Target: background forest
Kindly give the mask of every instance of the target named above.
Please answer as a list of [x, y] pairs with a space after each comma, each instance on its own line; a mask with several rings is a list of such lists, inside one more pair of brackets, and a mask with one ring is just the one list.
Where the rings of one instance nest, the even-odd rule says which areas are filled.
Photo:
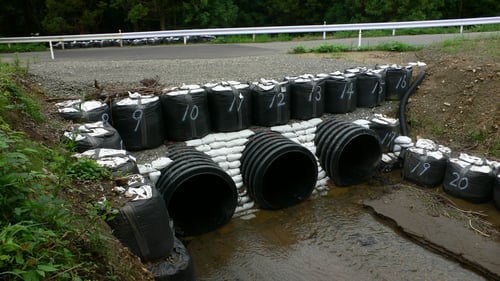
[[204, 28], [322, 24], [325, 20], [328, 24], [341, 23], [352, 23], [442, 19], [493, 16], [500, 16], [500, 1], [496, 0], [370, 0], [275, 0], [268, 1], [256, 0], [191, 0], [187, 1], [169, 0], [6, 0], [0, 0], [0, 36], [27, 36], [35, 34], [45, 35], [98, 33], [139, 31], [177, 29], [188, 28]]

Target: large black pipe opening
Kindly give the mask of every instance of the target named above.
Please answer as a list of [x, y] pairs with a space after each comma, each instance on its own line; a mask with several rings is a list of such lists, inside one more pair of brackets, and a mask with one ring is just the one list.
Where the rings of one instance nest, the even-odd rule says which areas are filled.
[[360, 183], [371, 177], [376, 170], [381, 160], [382, 154], [382, 148], [380, 140], [377, 134], [372, 130], [345, 121], [329, 120], [322, 123], [318, 128], [315, 141], [317, 148], [316, 152], [322, 167], [333, 182], [338, 186], [346, 186]]
[[380, 162], [382, 152], [380, 144], [377, 138], [373, 137], [372, 135], [360, 134], [361, 135], [354, 136], [346, 142], [345, 146], [342, 150], [337, 152], [339, 155], [339, 160], [333, 164], [338, 166], [334, 168], [339, 173], [334, 173], [333, 177], [335, 178], [334, 182], [337, 181], [341, 185], [351, 185], [365, 180], [366, 178], [371, 176], [376, 169]]
[[231, 219], [237, 204], [237, 194], [235, 194], [232, 184], [218, 174], [206, 173], [202, 172], [188, 177], [180, 184], [176, 188], [168, 202], [168, 210], [170, 215], [174, 222], [174, 226], [177, 233], [181, 235], [195, 235], [205, 233], [216, 229], [225, 224]]
[[304, 147], [274, 132], [262, 132], [255, 135], [249, 142], [243, 153], [241, 170], [243, 178], [250, 195], [262, 209], [279, 209], [291, 206], [299, 203], [309, 198], [315, 186], [317, 179], [317, 163], [316, 159], [312, 153]]
[[235, 184], [231, 177], [205, 154], [192, 148], [176, 148], [171, 150], [169, 157], [175, 161], [162, 170], [162, 175], [156, 184], [166, 203], [168, 211], [174, 223], [175, 233], [180, 236], [198, 235], [212, 231], [229, 222], [233, 215], [237, 205], [238, 194]]

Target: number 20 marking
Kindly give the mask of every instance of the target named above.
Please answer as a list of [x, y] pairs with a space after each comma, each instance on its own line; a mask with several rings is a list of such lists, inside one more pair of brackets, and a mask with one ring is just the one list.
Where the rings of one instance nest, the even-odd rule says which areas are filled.
[[459, 173], [457, 172], [453, 172], [452, 174], [454, 177], [455, 178], [451, 181], [449, 183], [450, 186], [455, 187], [461, 190], [467, 189], [469, 181], [467, 177], [461, 177]]

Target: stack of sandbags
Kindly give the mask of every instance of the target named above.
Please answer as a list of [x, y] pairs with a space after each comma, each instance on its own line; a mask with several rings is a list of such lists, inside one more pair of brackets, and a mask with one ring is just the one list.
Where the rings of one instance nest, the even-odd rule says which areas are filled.
[[110, 169], [112, 174], [120, 176], [125, 175], [132, 174], [136, 174], [139, 172], [136, 161], [136, 158], [129, 154], [127, 151], [114, 149], [99, 148], [86, 151], [75, 155], [75, 157], [80, 158], [89, 158], [95, 160], [100, 166], [105, 167]]
[[443, 182], [443, 187], [444, 191], [451, 195], [473, 203], [484, 203], [490, 201], [493, 196], [493, 188], [495, 181], [494, 169], [488, 164], [486, 160], [478, 157], [469, 155], [465, 153], [461, 153], [458, 157], [449, 158]]
[[108, 122], [98, 121], [93, 123], [88, 123], [77, 125], [66, 131], [63, 135], [66, 142], [72, 143], [77, 152], [83, 152], [87, 150], [100, 148], [119, 149], [123, 149], [123, 143], [120, 135]]
[[[298, 143], [302, 145], [308, 149], [315, 155], [316, 147], [314, 143], [315, 134], [317, 125], [323, 121], [318, 118], [314, 118], [307, 120], [284, 125], [276, 126], [271, 127], [270, 129], [279, 133], [293, 141]], [[327, 185], [328, 178], [325, 172], [318, 162], [318, 178], [315, 189], [312, 193], [320, 192], [324, 192], [328, 190], [328, 183]]]
[[421, 186], [430, 187], [434, 187], [440, 185], [443, 181], [444, 176], [447, 165], [447, 161], [450, 155], [451, 151], [449, 148], [441, 145], [437, 145], [434, 141], [427, 139], [418, 139], [413, 147], [410, 147], [405, 150], [403, 158], [404, 159], [403, 170], [403, 178]]
[[240, 159], [249, 136], [254, 135], [254, 132], [250, 130], [246, 129], [237, 132], [221, 133], [213, 133], [199, 139], [189, 140], [185, 142], [187, 146], [192, 146], [197, 150], [205, 153], [210, 156], [212, 160], [218, 164], [223, 170], [231, 176], [238, 190], [238, 205], [234, 213], [239, 213], [250, 209], [254, 207], [254, 202], [249, 197], [246, 189], [243, 184], [243, 180], [241, 175], [240, 168], [241, 164]]
[[103, 102], [94, 100], [84, 101], [79, 99], [75, 100], [70, 100], [54, 104], [56, 107], [60, 115], [65, 119], [70, 120], [74, 122], [94, 122], [101, 121], [106, 122], [110, 121], [109, 110], [109, 106]]

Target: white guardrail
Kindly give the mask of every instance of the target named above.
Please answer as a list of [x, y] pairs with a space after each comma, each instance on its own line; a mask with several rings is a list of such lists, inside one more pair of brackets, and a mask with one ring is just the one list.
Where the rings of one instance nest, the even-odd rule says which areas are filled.
[[395, 36], [395, 29], [416, 28], [443, 27], [453, 27], [460, 26], [460, 33], [463, 33], [463, 26], [494, 24], [500, 23], [500, 16], [498, 17], [488, 17], [440, 20], [415, 21], [397, 22], [371, 23], [345, 24], [302, 25], [296, 26], [247, 27], [235, 28], [199, 29], [170, 30], [160, 31], [137, 32], [94, 34], [68, 35], [43, 36], [27, 37], [0, 37], [0, 43], [10, 44], [17, 43], [33, 43], [48, 42], [50, 47], [51, 56], [54, 60], [52, 42], [90, 41], [93, 40], [119, 40], [162, 37], [184, 37], [185, 45], [187, 36], [219, 35], [268, 34], [291, 33], [307, 33], [322, 32], [325, 40], [326, 32], [345, 31], [359, 31], [358, 40], [358, 47], [361, 46], [362, 31], [367, 30], [385, 30], [392, 29]]

